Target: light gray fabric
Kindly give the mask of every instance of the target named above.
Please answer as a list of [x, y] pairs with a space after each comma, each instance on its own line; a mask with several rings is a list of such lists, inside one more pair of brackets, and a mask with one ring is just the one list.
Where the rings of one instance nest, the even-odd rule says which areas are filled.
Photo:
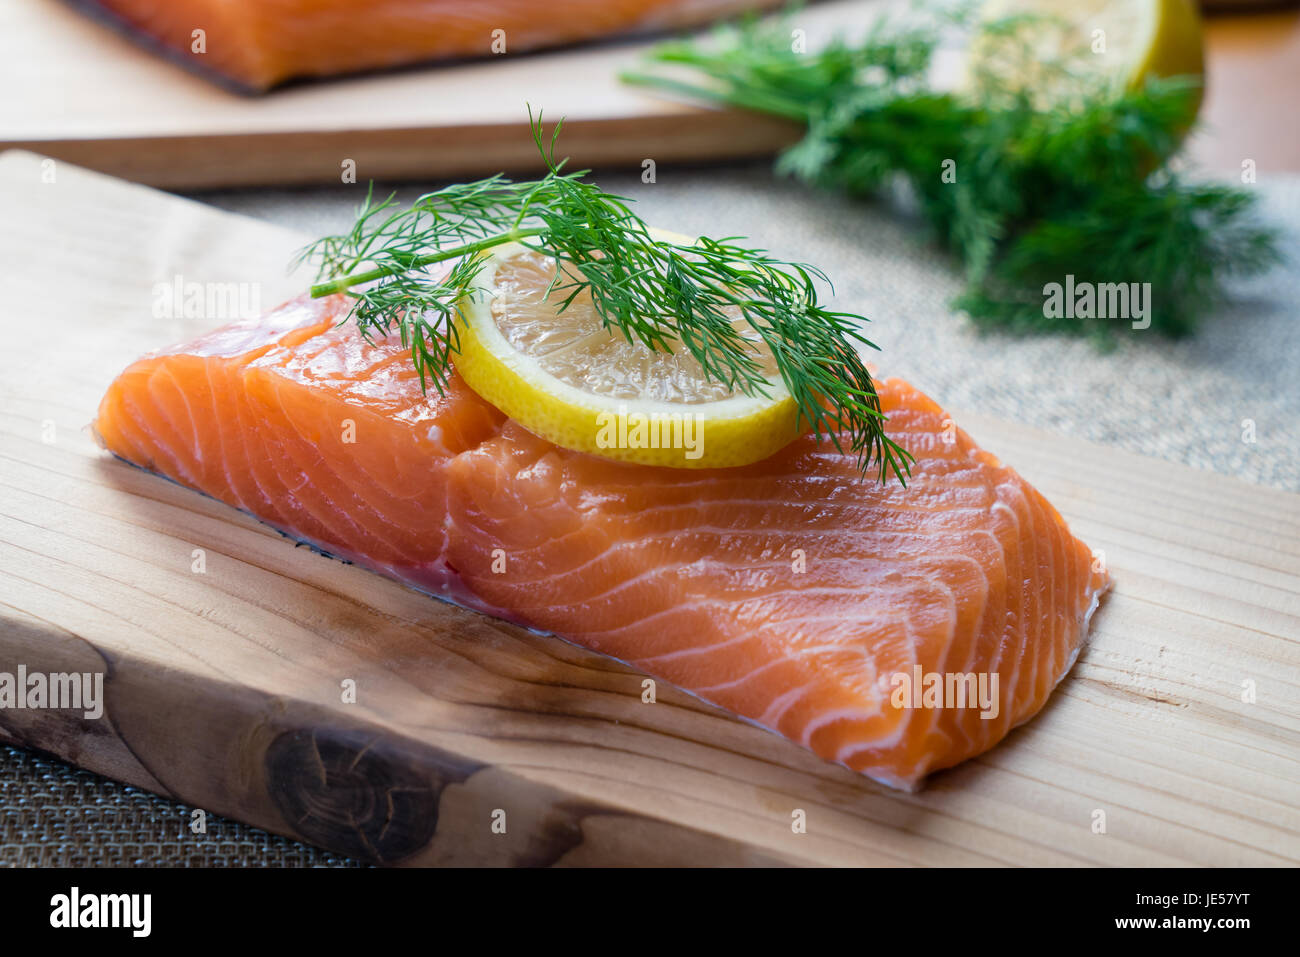
[[[1210, 320], [1196, 338], [1175, 344], [1147, 332], [1126, 337], [1119, 349], [1101, 354], [1089, 342], [1058, 337], [1030, 339], [978, 334], [946, 305], [960, 285], [953, 265], [926, 243], [915, 222], [877, 206], [826, 195], [772, 177], [767, 164], [734, 168], [660, 168], [655, 185], [624, 174], [599, 177], [603, 186], [636, 199], [645, 219], [683, 233], [747, 236], [777, 254], [818, 264], [836, 281], [839, 306], [870, 317], [881, 373], [904, 375], [947, 407], [983, 412], [1292, 490], [1300, 490], [1300, 289], [1300, 176], [1260, 182], [1268, 215], [1286, 228], [1284, 245], [1289, 265], [1235, 289], [1234, 302]], [[33, 753], [0, 748], [0, 865], [240, 864], [339, 865], [349, 861], [228, 820], [211, 819], [206, 839], [185, 830], [189, 809]], [[223, 192], [195, 198], [317, 235], [346, 228], [364, 185], [328, 189]], [[1242, 442], [1244, 419], [1254, 420], [1258, 442]], [[401, 191], [407, 199], [422, 191], [413, 187]]]

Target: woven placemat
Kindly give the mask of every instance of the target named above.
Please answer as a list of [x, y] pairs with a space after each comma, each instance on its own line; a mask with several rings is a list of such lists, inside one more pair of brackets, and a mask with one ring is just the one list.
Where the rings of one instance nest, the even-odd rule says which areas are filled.
[[0, 745], [0, 866], [310, 866], [360, 866], [357, 862], [268, 832], [209, 814], [206, 820], [206, 834], [193, 834], [189, 827], [191, 809], [140, 789], [121, 784], [36, 752]]
[[[1027, 339], [978, 334], [947, 306], [960, 284], [951, 263], [927, 244], [905, 214], [822, 194], [773, 178], [765, 165], [709, 169], [660, 169], [654, 185], [626, 176], [601, 177], [604, 187], [637, 199], [640, 213], [651, 222], [685, 233], [745, 235], [776, 253], [818, 264], [835, 280], [838, 305], [872, 318], [870, 334], [881, 347], [881, 372], [905, 376], [949, 408], [970, 409], [1291, 490], [1300, 490], [1300, 270], [1300, 177], [1261, 178], [1267, 215], [1285, 228], [1286, 266], [1233, 288], [1233, 299], [1192, 339], [1174, 344], [1147, 334], [1128, 335], [1114, 351], [1100, 352], [1091, 343], [1059, 337]], [[189, 833], [189, 808], [32, 752], [0, 747], [0, 865], [356, 866], [356, 862], [232, 821], [209, 817], [207, 835]], [[363, 185], [323, 190], [227, 192], [195, 198], [317, 235], [346, 228]], [[1255, 442], [1244, 441], [1249, 420]]]

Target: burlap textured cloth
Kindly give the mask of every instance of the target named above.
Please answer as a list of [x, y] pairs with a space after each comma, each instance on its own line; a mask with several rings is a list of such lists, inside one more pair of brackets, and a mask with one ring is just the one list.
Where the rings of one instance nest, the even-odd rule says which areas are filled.
[[[869, 335], [883, 350], [875, 359], [883, 375], [902, 375], [950, 409], [970, 409], [1281, 488], [1300, 491], [1300, 231], [1300, 177], [1262, 175], [1258, 184], [1266, 217], [1283, 228], [1284, 265], [1264, 276], [1233, 284], [1231, 301], [1208, 318], [1198, 336], [1175, 344], [1148, 331], [1124, 334], [1117, 349], [1103, 352], [1086, 340], [982, 335], [948, 306], [961, 284], [955, 265], [931, 246], [903, 208], [847, 200], [772, 178], [768, 164], [710, 169], [661, 168], [653, 185], [627, 175], [600, 176], [601, 186], [637, 200], [638, 212], [651, 223], [689, 234], [742, 235], [780, 256], [816, 263], [835, 281], [837, 306], [870, 317]], [[231, 821], [209, 816], [207, 835], [190, 834], [188, 808], [27, 751], [0, 747], [0, 865], [212, 865], [349, 866], [356, 862]], [[198, 199], [317, 235], [344, 230], [365, 185], [314, 190], [216, 193]], [[405, 199], [422, 190], [403, 189]]]

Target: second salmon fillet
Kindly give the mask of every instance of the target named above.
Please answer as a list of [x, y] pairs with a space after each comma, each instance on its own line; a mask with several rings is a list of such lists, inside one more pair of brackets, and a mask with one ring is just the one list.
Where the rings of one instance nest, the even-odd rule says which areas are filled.
[[369, 0], [363, 4], [353, 0], [93, 0], [100, 8], [184, 63], [220, 75], [249, 91], [263, 91], [292, 79], [328, 77], [440, 60], [493, 57], [631, 34], [675, 30], [774, 6], [777, 0], [570, 0], [558, 5], [532, 0]]
[[819, 754], [894, 787], [913, 788], [928, 774], [984, 752], [1037, 712], [1076, 659], [1108, 578], [1051, 505], [1012, 470], [978, 447], [936, 404], [899, 379], [879, 383], [890, 434], [917, 457], [908, 486], [862, 479], [854, 458], [808, 436], [752, 467], [691, 471], [622, 464], [556, 447], [507, 419], [453, 377], [444, 395], [423, 395], [407, 351], [396, 339], [369, 343], [339, 324], [347, 303], [337, 298], [293, 301], [260, 320], [242, 322], [136, 362], [111, 384], [94, 428], [110, 452], [251, 513], [291, 536], [445, 598], [545, 630], [623, 660], [777, 732]]

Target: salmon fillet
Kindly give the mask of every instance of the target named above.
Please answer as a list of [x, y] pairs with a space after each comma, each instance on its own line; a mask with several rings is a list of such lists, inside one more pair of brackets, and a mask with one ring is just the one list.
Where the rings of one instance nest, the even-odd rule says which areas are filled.
[[[689, 471], [619, 463], [556, 447], [507, 419], [453, 376], [444, 395], [423, 395], [407, 352], [396, 339], [365, 342], [343, 318], [345, 299], [294, 300], [262, 319], [244, 321], [135, 362], [110, 386], [94, 424], [103, 446], [122, 458], [245, 510], [286, 533], [441, 597], [548, 631], [636, 666], [887, 785], [912, 789], [929, 773], [982, 753], [1039, 710], [1079, 653], [1108, 576], [1045, 498], [951, 423], [941, 408], [900, 379], [878, 383], [890, 435], [917, 457], [908, 487], [861, 479], [853, 459], [808, 435], [767, 460], [742, 468]], [[923, 696], [932, 675], [966, 699]]]
[[529, 0], [466, 1], [462, 0], [335, 0], [94, 0], [103, 10], [189, 64], [217, 73], [249, 90], [262, 91], [294, 78], [324, 77], [449, 58], [473, 58], [527, 51], [619, 35], [684, 28], [752, 10], [775, 6], [777, 0], [571, 0], [559, 5]]

